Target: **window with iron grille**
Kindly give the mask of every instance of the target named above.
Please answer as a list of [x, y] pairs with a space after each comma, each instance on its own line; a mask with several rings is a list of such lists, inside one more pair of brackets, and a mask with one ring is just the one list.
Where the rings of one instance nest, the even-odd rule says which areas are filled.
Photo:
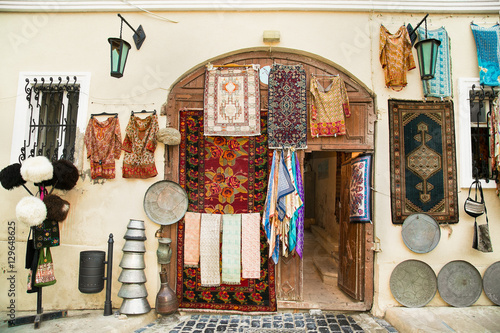
[[52, 160], [64, 159], [74, 162], [77, 157], [79, 133], [84, 132], [84, 122], [86, 114], [89, 75], [29, 75], [21, 74], [19, 84], [24, 83], [23, 89], [17, 89], [23, 97], [21, 101], [19, 95], [16, 110], [13, 144], [12, 143], [11, 161], [17, 155], [17, 162], [21, 162], [29, 157], [42, 155]]

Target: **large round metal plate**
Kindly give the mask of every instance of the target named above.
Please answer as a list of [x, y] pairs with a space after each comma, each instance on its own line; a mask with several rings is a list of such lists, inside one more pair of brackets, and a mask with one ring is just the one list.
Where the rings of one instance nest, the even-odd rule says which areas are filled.
[[456, 260], [448, 263], [442, 268], [438, 275], [438, 288], [440, 295], [444, 301], [453, 306], [458, 307], [466, 307], [475, 303], [482, 293], [482, 282], [481, 275], [475, 267], [466, 261]]
[[490, 265], [484, 274], [483, 279], [483, 288], [487, 296], [491, 301], [497, 305], [500, 305], [500, 260]]
[[393, 271], [390, 278], [390, 288], [394, 297], [398, 302], [407, 307], [422, 307], [429, 303], [435, 295], [437, 288], [436, 275], [430, 266], [423, 262], [418, 260], [407, 260], [397, 265]]
[[410, 215], [406, 218], [402, 226], [402, 237], [405, 244], [411, 251], [418, 253], [425, 253], [429, 252], [435, 248], [440, 240], [441, 234], [440, 228], [437, 222], [430, 216], [426, 214], [419, 213]]
[[166, 180], [163, 180], [155, 183], [149, 187], [144, 196], [144, 209], [148, 217], [154, 222], [161, 225], [169, 225], [177, 222], [184, 216], [188, 208], [188, 199], [187, 194], [181, 186], [174, 182]]

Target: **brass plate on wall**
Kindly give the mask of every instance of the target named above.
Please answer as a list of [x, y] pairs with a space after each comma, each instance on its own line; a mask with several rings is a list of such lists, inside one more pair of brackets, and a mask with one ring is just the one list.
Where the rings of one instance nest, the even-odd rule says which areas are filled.
[[497, 305], [500, 305], [500, 261], [497, 261], [488, 267], [488, 268], [484, 274], [483, 279], [483, 288], [487, 297], [494, 303]]
[[442, 268], [438, 275], [438, 288], [440, 295], [444, 301], [453, 306], [458, 307], [466, 307], [475, 303], [482, 293], [482, 279], [480, 274], [476, 268], [468, 262], [460, 260], [456, 260], [448, 263]]
[[407, 307], [422, 307], [429, 303], [434, 297], [437, 290], [437, 286], [436, 275], [430, 266], [423, 262], [418, 260], [406, 260], [397, 265], [393, 271], [390, 278], [390, 288], [394, 297], [398, 302]]
[[183, 218], [188, 208], [188, 199], [186, 191], [181, 186], [174, 182], [166, 180], [163, 180], [155, 183], [149, 187], [144, 196], [144, 209], [148, 217], [154, 222], [161, 225], [169, 225], [175, 223]]
[[418, 213], [410, 215], [406, 218], [402, 226], [402, 237], [405, 244], [410, 250], [416, 253], [427, 253], [431, 251], [436, 247], [440, 240], [441, 234], [440, 228], [435, 219], [426, 214]]

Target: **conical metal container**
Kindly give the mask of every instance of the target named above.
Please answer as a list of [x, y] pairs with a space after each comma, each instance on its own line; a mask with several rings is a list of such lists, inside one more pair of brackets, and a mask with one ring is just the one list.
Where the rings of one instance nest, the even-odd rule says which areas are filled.
[[118, 293], [118, 297], [125, 298], [143, 298], [148, 296], [148, 294], [144, 283], [138, 284], [135, 283], [131, 284], [123, 283]]
[[146, 252], [145, 245], [144, 241], [140, 240], [126, 240], [124, 245], [122, 249], [123, 252], [137, 252], [142, 253]]
[[122, 259], [119, 265], [121, 268], [128, 269], [144, 269], [145, 267], [144, 257], [144, 253], [130, 252], [124, 252], [122, 258]]
[[129, 229], [134, 229], [145, 230], [145, 228], [144, 221], [140, 220], [135, 220], [131, 219], [127, 227]]
[[145, 230], [139, 229], [127, 229], [127, 231], [124, 236], [123, 238], [129, 240], [135, 240], [144, 241], [148, 238], [146, 238]]
[[144, 271], [141, 269], [123, 269], [118, 279], [119, 282], [124, 283], [145, 283], [147, 280]]
[[147, 300], [147, 298], [134, 298], [130, 299], [124, 298], [121, 306], [119, 311], [123, 314], [141, 314], [148, 313], [151, 309], [151, 308]]

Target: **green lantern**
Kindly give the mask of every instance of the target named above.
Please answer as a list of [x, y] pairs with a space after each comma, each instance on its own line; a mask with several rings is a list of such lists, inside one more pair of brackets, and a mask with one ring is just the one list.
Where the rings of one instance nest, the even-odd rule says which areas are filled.
[[111, 76], [118, 78], [122, 77], [130, 48], [131, 48], [130, 44], [122, 39], [118, 38], [108, 38], [108, 42], [110, 43], [111, 49]]
[[425, 39], [416, 43], [415, 46], [417, 53], [420, 75], [422, 80], [428, 80], [434, 78], [436, 66], [438, 49], [441, 43], [438, 39]]

